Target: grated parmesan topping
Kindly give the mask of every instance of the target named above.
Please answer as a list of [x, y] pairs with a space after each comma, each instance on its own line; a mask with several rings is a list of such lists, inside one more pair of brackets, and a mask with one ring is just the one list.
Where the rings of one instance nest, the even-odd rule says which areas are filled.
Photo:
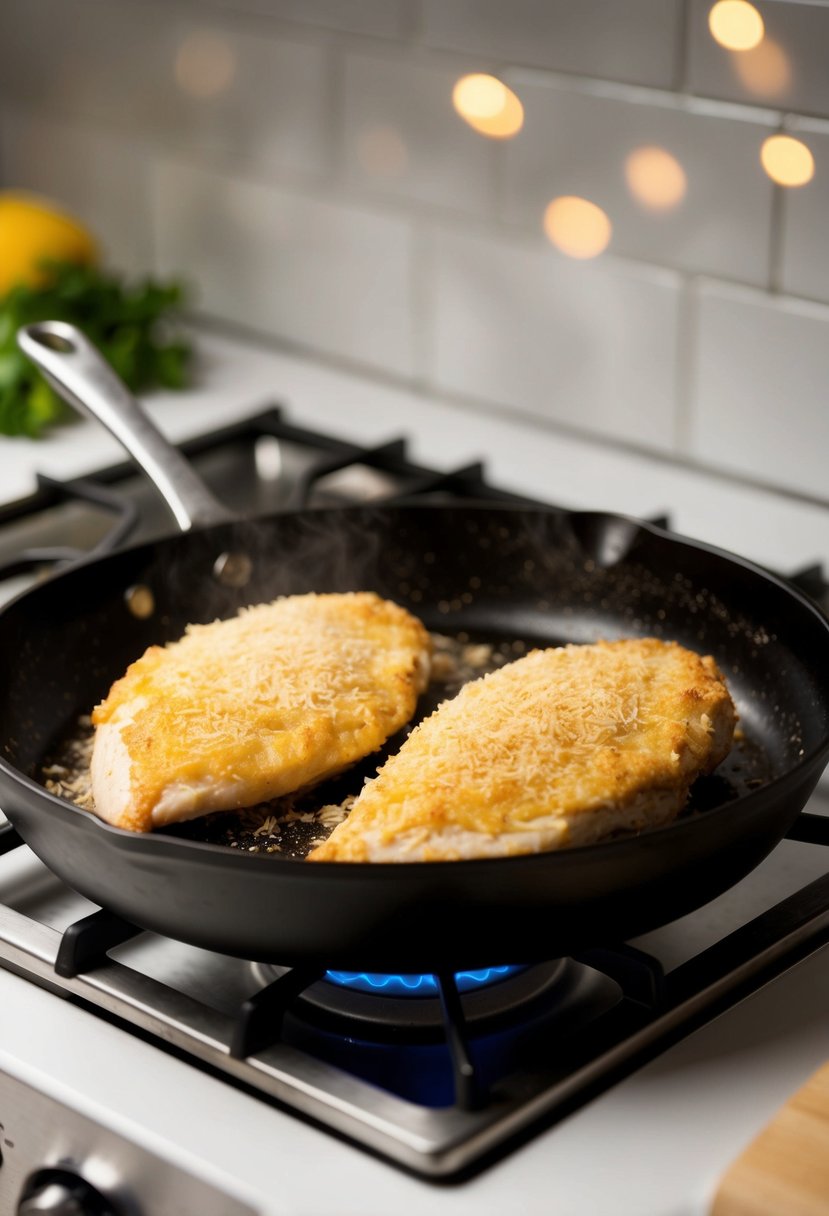
[[[302, 860], [344, 820], [353, 806], [366, 774], [362, 765], [357, 765], [328, 781], [298, 794], [293, 793], [242, 809], [207, 815], [164, 830], [245, 852], [277, 854]], [[524, 644], [505, 641], [489, 644], [476, 644], [434, 633], [429, 636], [434, 658], [429, 673], [429, 686], [418, 710], [427, 712], [447, 696], [455, 694], [464, 683], [506, 662]], [[94, 732], [89, 715], [80, 715], [40, 768], [40, 778], [48, 790], [88, 810], [95, 811], [90, 768]]]
[[[207, 781], [230, 790], [224, 805], [240, 807], [301, 788], [369, 753], [410, 718], [427, 675], [429, 639], [423, 625], [403, 609], [370, 593], [293, 596], [243, 610], [235, 619], [188, 627], [184, 638], [164, 647], [151, 647], [128, 670], [93, 713], [94, 725], [117, 724], [130, 758], [130, 804], [124, 808], [122, 826], [146, 829], [148, 815], [170, 783]], [[221, 801], [204, 809], [222, 809]]]
[[536, 830], [540, 817], [572, 816], [623, 803], [647, 789], [676, 789], [678, 810], [694, 777], [705, 768], [711, 749], [711, 716], [725, 708], [734, 720], [729, 694], [711, 660], [705, 660], [675, 644], [642, 639], [537, 651], [470, 684], [416, 728], [403, 747], [365, 787], [350, 817], [312, 857], [316, 859], [365, 859], [365, 835], [373, 833], [380, 847], [418, 829], [435, 835], [449, 827], [490, 834]]

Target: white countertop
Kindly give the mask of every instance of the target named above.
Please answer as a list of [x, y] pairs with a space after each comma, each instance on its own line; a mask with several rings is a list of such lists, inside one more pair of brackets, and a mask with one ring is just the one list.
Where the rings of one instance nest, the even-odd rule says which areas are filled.
[[[424, 463], [446, 468], [483, 458], [493, 482], [529, 495], [574, 508], [603, 509], [644, 517], [669, 511], [675, 529], [787, 572], [821, 559], [829, 563], [829, 520], [824, 509], [633, 452], [615, 449], [504, 415], [456, 405], [291, 354], [209, 333], [200, 337], [201, 363], [198, 384], [182, 393], [156, 393], [147, 400], [149, 411], [169, 437], [178, 441], [225, 422], [251, 414], [272, 403], [284, 404], [291, 419], [299, 425], [327, 430], [354, 441], [373, 443], [404, 435], [411, 439], [410, 454]], [[0, 438], [0, 503], [31, 493], [36, 470], [61, 478], [81, 475], [122, 458], [118, 446], [95, 422], [79, 421], [38, 440]]]

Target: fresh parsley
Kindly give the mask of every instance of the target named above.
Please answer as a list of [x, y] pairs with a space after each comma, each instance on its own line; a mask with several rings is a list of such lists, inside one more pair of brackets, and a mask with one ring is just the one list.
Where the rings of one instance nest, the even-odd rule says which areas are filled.
[[179, 390], [187, 384], [191, 352], [189, 344], [171, 332], [171, 318], [184, 300], [181, 285], [148, 279], [128, 285], [114, 272], [94, 267], [71, 264], [51, 264], [47, 285], [37, 287], [18, 285], [0, 300], [0, 434], [38, 436], [45, 427], [71, 416], [71, 412], [16, 345], [16, 334], [21, 325], [44, 320], [63, 320], [78, 326], [94, 343], [132, 390], [141, 391], [157, 386]]

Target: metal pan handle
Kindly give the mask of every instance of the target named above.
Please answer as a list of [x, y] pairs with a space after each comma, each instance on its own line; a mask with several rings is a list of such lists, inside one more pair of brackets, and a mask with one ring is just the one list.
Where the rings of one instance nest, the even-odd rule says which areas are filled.
[[169, 507], [180, 529], [185, 532], [196, 526], [227, 522], [235, 517], [211, 493], [178, 450], [163, 436], [121, 380], [95, 347], [77, 327], [60, 321], [43, 321], [22, 327], [17, 334], [18, 344], [58, 393], [74, 407], [103, 424], [149, 477]]

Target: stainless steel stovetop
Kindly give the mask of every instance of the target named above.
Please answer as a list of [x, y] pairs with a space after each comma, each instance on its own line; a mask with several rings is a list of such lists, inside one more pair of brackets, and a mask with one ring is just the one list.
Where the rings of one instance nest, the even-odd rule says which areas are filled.
[[[331, 979], [281, 968], [267, 969], [138, 931], [95, 908], [52, 876], [7, 826], [0, 829], [0, 964], [147, 1038], [214, 1076], [216, 1086], [237, 1085], [423, 1175], [439, 1179], [481, 1169], [520, 1140], [588, 1099], [642, 1061], [769, 978], [814, 951], [829, 938], [829, 802], [819, 793], [790, 835], [758, 869], [711, 904], [631, 943], [610, 942], [573, 960], [546, 960], [463, 993], [429, 993], [405, 979], [396, 994], [376, 976], [358, 981], [367, 992], [344, 994]], [[441, 475], [408, 462], [402, 443], [368, 451], [293, 427], [273, 411], [189, 445], [197, 466], [219, 496], [240, 511], [261, 512], [299, 505], [414, 494], [511, 499], [488, 485], [479, 466]], [[168, 530], [164, 510], [141, 479], [119, 465], [70, 488], [44, 482], [36, 496], [0, 511], [0, 566], [5, 571], [4, 596], [38, 575], [49, 557], [69, 559], [69, 551], [105, 545], [127, 533], [140, 540]], [[820, 573], [810, 571], [806, 583], [816, 595], [826, 595]]]

